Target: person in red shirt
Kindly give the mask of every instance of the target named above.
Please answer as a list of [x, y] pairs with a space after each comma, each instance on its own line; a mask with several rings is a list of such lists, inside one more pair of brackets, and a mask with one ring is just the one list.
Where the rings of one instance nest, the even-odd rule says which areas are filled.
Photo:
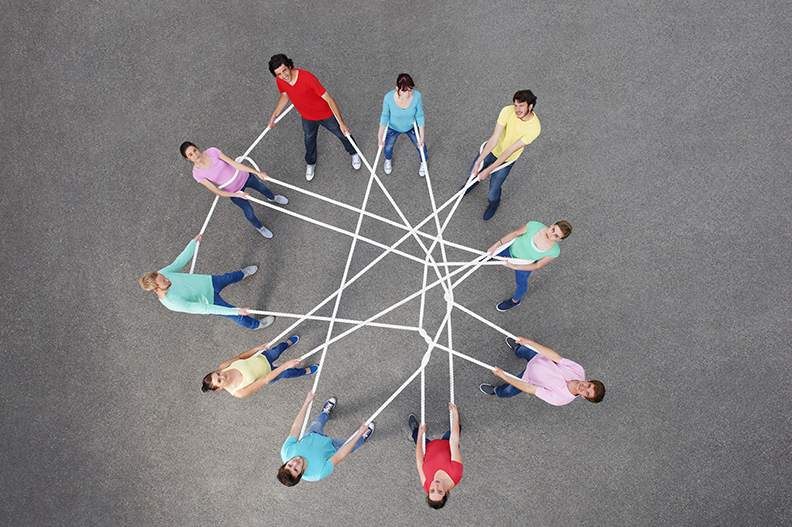
[[270, 129], [274, 128], [276, 119], [290, 101], [301, 115], [306, 149], [305, 160], [307, 165], [306, 178], [310, 182], [314, 177], [317, 154], [316, 139], [319, 126], [323, 126], [340, 139], [345, 149], [352, 157], [352, 164], [355, 170], [361, 169], [361, 159], [346, 136], [351, 136], [349, 129], [344, 122], [337, 105], [333, 98], [325, 89], [315, 76], [306, 70], [294, 68], [293, 61], [281, 53], [272, 56], [269, 62], [269, 69], [276, 81], [281, 96], [269, 120], [268, 125]]
[[[426, 428], [425, 424], [418, 425], [417, 419], [412, 413], [409, 417], [409, 424], [412, 430], [412, 437], [416, 444], [416, 464], [421, 483], [427, 495], [427, 503], [434, 509], [442, 508], [448, 499], [450, 491], [460, 482], [463, 472], [462, 459], [459, 446], [460, 428], [458, 410], [454, 403], [449, 403], [449, 409], [452, 414], [452, 427], [441, 439], [433, 440], [426, 445], [426, 452], [425, 456], [422, 448], [423, 438]], [[422, 437], [422, 441], [418, 442], [418, 436]]]

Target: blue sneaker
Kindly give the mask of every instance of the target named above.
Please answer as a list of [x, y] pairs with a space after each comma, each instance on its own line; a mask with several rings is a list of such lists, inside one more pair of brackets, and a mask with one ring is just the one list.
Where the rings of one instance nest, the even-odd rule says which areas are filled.
[[483, 218], [484, 221], [487, 221], [493, 217], [497, 209], [491, 206], [488, 206], [488, 207], [485, 211]]
[[310, 369], [309, 373], [306, 373], [306, 375], [312, 375], [318, 371], [318, 365], [313, 365], [308, 368]]
[[330, 413], [333, 409], [337, 402], [337, 398], [333, 397], [331, 397], [325, 404], [323, 407], [322, 412], [325, 413], [329, 415]]
[[370, 437], [374, 430], [374, 426], [375, 426], [374, 422], [372, 422], [368, 425], [368, 429], [361, 436], [364, 442]]
[[410, 414], [408, 418], [408, 423], [412, 433], [416, 434], [419, 428], [419, 425], [417, 419], [414, 414]]
[[504, 312], [509, 310], [519, 305], [520, 305], [521, 302], [517, 301], [519, 302], [514, 303], [512, 299], [508, 299], [496, 305], [496, 309], [501, 312]]
[[292, 336], [287, 340], [287, 344], [289, 342], [291, 342], [287, 347], [286, 349], [288, 349], [294, 345], [299, 341], [299, 336]]

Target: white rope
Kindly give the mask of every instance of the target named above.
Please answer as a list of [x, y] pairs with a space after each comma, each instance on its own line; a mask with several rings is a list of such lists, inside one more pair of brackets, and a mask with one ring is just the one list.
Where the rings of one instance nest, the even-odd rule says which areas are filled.
[[[518, 158], [516, 158], [509, 161], [508, 161], [491, 171], [490, 176], [495, 172], [500, 170], [514, 163]], [[487, 143], [487, 141], [485, 141], [480, 147], [480, 155], [483, 151], [484, 147]], [[480, 163], [479, 164], [479, 171], [483, 170], [482, 169], [484, 160], [482, 159]]]

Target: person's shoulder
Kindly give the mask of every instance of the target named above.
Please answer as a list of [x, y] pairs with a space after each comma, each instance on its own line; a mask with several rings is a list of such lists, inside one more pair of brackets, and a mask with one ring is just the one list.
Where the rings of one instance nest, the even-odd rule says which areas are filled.
[[223, 153], [216, 147], [210, 147], [205, 150], [205, 153], [211, 157], [212, 158], [219, 158], [221, 153]]

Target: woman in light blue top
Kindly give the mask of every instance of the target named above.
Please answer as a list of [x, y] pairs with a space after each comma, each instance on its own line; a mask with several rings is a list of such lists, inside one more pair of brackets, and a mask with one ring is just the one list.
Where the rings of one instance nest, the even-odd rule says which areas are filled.
[[[413, 89], [415, 85], [410, 75], [402, 72], [397, 78], [396, 88], [384, 95], [383, 106], [378, 135], [378, 145], [384, 147], [384, 169], [386, 174], [390, 174], [392, 170], [392, 156], [394, 143], [399, 135], [403, 133], [407, 135], [418, 150], [420, 156], [423, 152], [419, 172], [420, 177], [426, 176], [428, 158], [424, 140], [424, 117], [421, 94]], [[419, 126], [419, 137], [415, 136], [414, 121]]]

